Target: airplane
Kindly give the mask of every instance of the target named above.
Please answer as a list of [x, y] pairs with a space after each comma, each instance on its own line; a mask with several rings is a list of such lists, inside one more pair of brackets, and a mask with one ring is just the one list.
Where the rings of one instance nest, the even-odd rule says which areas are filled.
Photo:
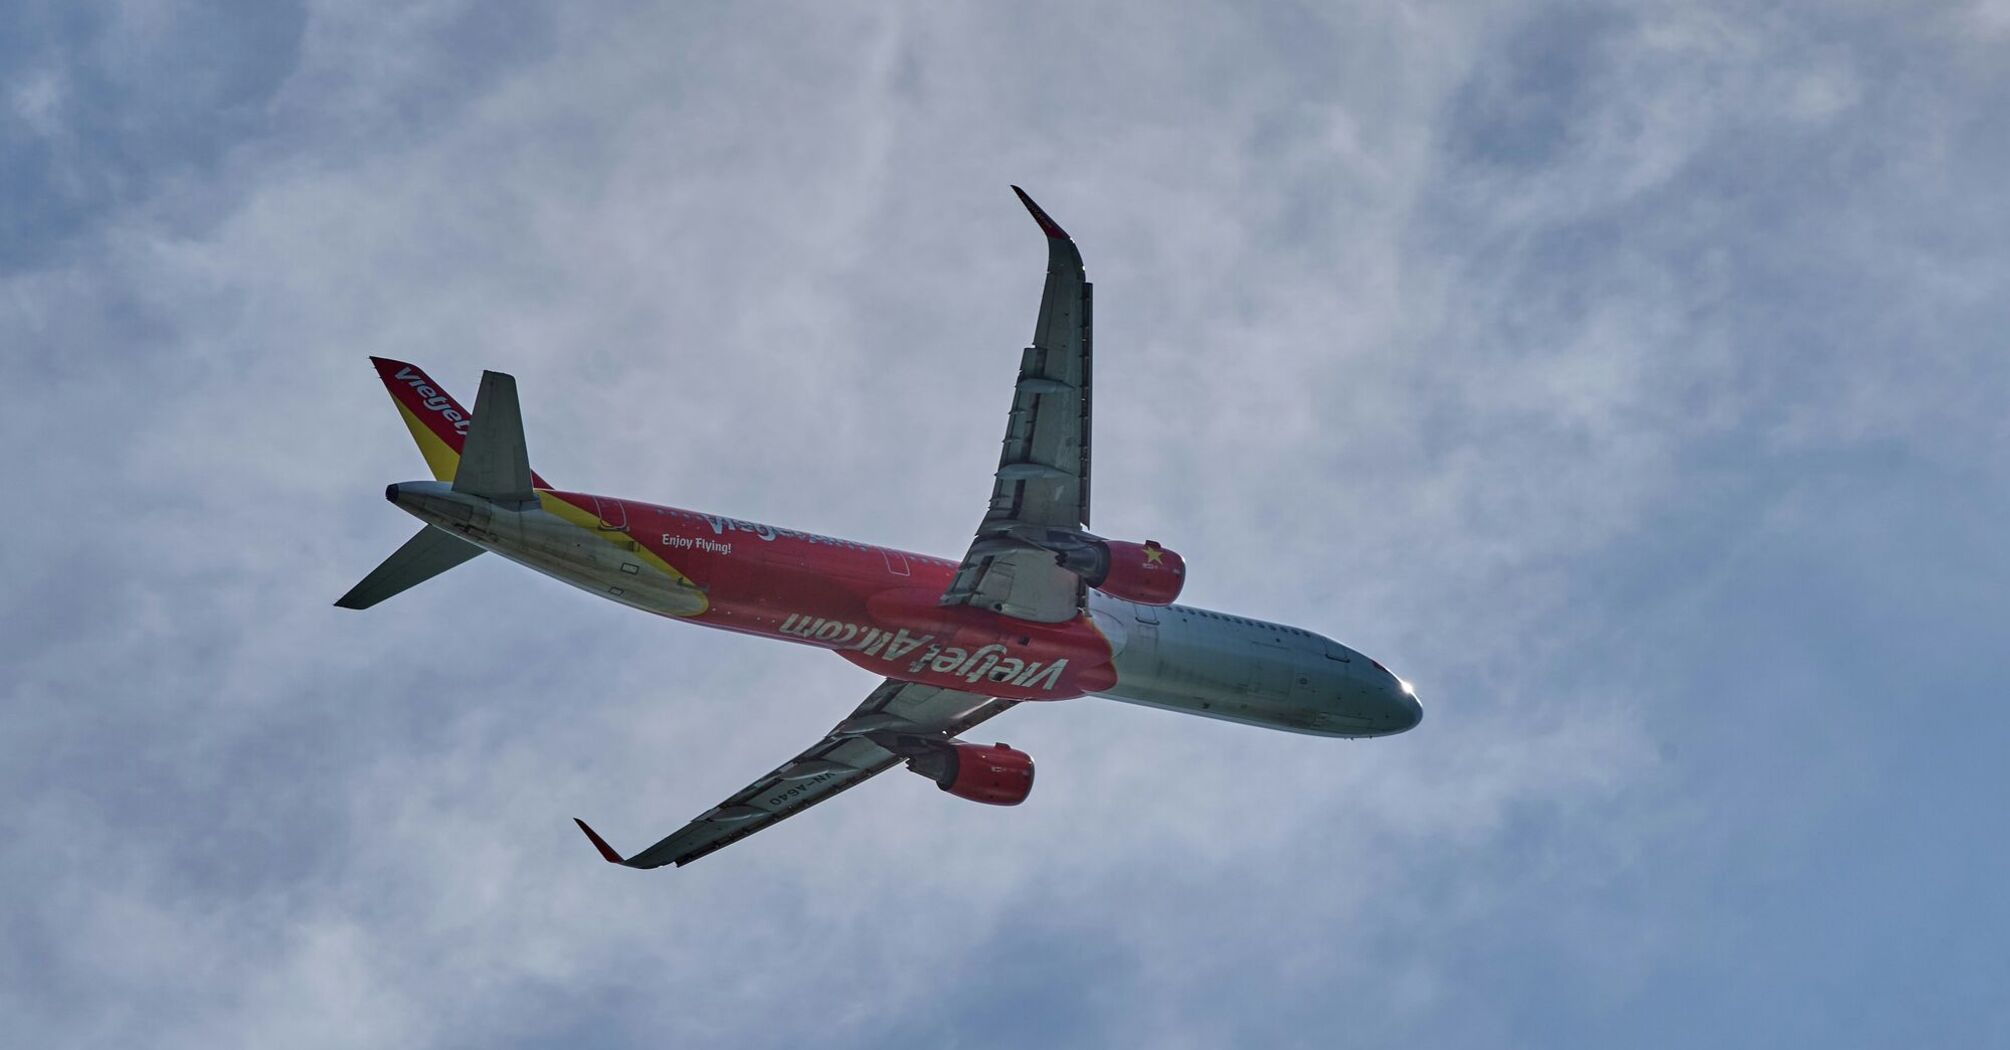
[[1106, 538], [1091, 532], [1092, 289], [1074, 240], [1016, 185], [1013, 189], [1047, 239], [1048, 269], [1032, 343], [1023, 350], [988, 508], [966, 553], [956, 561], [715, 514], [555, 488], [530, 468], [514, 377], [485, 370], [471, 413], [414, 364], [371, 358], [435, 479], [389, 484], [385, 498], [424, 523], [420, 531], [334, 604], [365, 609], [488, 551], [613, 601], [672, 619], [826, 649], [883, 680], [860, 705], [815, 743], [645, 850], [625, 857], [577, 817], [575, 822], [606, 861], [633, 868], [685, 865], [807, 809], [901, 763], [958, 798], [995, 805], [1018, 805], [1032, 790], [1034, 760], [1010, 745], [967, 742], [962, 735], [1019, 704], [1093, 696], [1292, 732], [1344, 738], [1384, 737], [1417, 727], [1423, 712], [1412, 687], [1373, 659], [1305, 628], [1177, 604], [1187, 572], [1182, 557], [1162, 544]]

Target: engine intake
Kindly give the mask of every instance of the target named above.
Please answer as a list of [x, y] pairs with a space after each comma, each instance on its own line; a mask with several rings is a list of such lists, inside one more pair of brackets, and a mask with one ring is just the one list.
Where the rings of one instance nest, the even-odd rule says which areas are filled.
[[1024, 801], [1030, 792], [1034, 775], [1034, 763], [1029, 755], [1001, 743], [989, 746], [953, 741], [932, 747], [908, 760], [908, 769], [935, 781], [942, 790], [968, 800], [995, 805], [1016, 805]]

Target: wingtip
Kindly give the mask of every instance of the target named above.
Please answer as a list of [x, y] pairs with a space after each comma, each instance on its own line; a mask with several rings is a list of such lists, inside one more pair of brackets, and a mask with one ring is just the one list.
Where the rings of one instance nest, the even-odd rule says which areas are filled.
[[588, 825], [582, 820], [575, 817], [575, 822], [596, 848], [605, 860], [614, 864], [621, 864], [625, 862], [622, 856], [618, 853]]
[[1071, 240], [1068, 234], [1030, 198], [1028, 194], [1016, 185], [1012, 185], [1012, 189], [1049, 239]]

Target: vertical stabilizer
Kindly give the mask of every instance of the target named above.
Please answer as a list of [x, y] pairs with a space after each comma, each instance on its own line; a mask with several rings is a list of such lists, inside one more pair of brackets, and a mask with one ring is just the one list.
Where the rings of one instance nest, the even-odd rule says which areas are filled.
[[[436, 480], [449, 483], [455, 479], [468, 435], [472, 426], [473, 415], [420, 368], [410, 363], [372, 356], [371, 361], [405, 422]], [[533, 489], [547, 489], [552, 487], [533, 471], [531, 475]]]

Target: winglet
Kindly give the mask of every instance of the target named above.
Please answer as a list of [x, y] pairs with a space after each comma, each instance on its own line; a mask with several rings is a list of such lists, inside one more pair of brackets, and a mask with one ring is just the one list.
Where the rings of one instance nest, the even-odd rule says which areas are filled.
[[1049, 238], [1059, 240], [1071, 240], [1068, 234], [1043, 211], [1022, 189], [1014, 185], [1013, 190]]
[[616, 851], [589, 826], [582, 820], [575, 818], [575, 822], [597, 849], [606, 861], [616, 864], [624, 864], [624, 859]]

